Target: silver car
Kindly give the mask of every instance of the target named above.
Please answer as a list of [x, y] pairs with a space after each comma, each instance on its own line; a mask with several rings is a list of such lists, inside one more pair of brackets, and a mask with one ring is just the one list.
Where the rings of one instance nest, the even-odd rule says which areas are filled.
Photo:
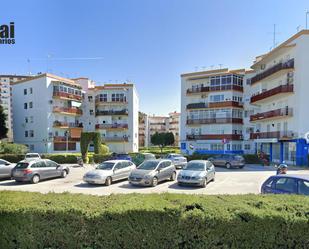
[[176, 178], [176, 169], [172, 162], [170, 160], [162, 159], [157, 159], [155, 160], [149, 160], [144, 162], [134, 170], [131, 173], [129, 177], [129, 183], [133, 185], [153, 186], [153, 187], [157, 185], [159, 181], [168, 180], [174, 181]]
[[12, 177], [15, 181], [19, 182], [30, 181], [30, 182], [35, 184], [39, 182], [40, 180], [44, 179], [48, 179], [52, 178], [59, 177], [65, 178], [69, 172], [69, 167], [60, 165], [53, 161], [46, 159], [34, 159], [32, 160], [24, 160], [17, 163], [12, 172]]
[[0, 179], [6, 178], [10, 178], [12, 175], [12, 170], [15, 166], [16, 164], [11, 163], [3, 159], [0, 159]]
[[243, 168], [245, 165], [245, 161], [242, 155], [233, 155], [225, 154], [223, 155], [218, 155], [207, 159], [210, 161], [212, 161], [215, 166], [222, 166], [228, 168], [226, 169], [237, 168]]
[[95, 170], [90, 171], [85, 174], [83, 178], [84, 181], [90, 184], [104, 184], [108, 186], [112, 184], [113, 181], [124, 180], [122, 179], [127, 179], [130, 174], [132, 170], [136, 168], [135, 164], [130, 161], [126, 160], [110, 160], [102, 163], [97, 166]]
[[180, 154], [170, 153], [172, 154], [168, 154], [166, 158], [172, 161], [175, 166], [178, 170], [178, 168], [183, 168], [187, 163], [187, 158], [183, 156]]
[[199, 186], [206, 187], [207, 183], [215, 180], [215, 168], [211, 161], [204, 160], [193, 160], [188, 162], [184, 169], [182, 169], [179, 173], [177, 178], [178, 184], [179, 185], [184, 185], [186, 184], [191, 185], [195, 185]]

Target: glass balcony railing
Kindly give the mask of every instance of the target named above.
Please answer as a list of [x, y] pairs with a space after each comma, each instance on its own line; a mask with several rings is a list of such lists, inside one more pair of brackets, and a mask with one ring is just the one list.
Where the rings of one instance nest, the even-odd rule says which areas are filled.
[[230, 90], [241, 91], [241, 92], [243, 91], [243, 87], [242, 86], [234, 85], [223, 85], [219, 86], [215, 86], [203, 87], [205, 86], [191, 88], [187, 89], [187, 94], [200, 93], [206, 92], [219, 91], [226, 91]]
[[53, 97], [63, 98], [70, 99], [78, 101], [82, 101], [82, 96], [74, 94], [57, 91], [54, 91], [53, 93]]
[[221, 102], [216, 102], [202, 103], [204, 102], [198, 103], [192, 103], [187, 105], [187, 109], [195, 109], [210, 108], [214, 108], [231, 107], [236, 107], [241, 108], [243, 107], [243, 103], [234, 101], [223, 101]]
[[188, 125], [193, 124], [225, 124], [232, 123], [239, 124], [243, 124], [243, 119], [241, 118], [207, 118], [205, 119], [187, 119], [187, 123]]

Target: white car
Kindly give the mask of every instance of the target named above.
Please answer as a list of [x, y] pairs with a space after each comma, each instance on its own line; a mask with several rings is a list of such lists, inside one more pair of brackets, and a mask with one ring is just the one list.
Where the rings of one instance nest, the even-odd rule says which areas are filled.
[[172, 154], [168, 154], [166, 158], [172, 161], [176, 168], [184, 168], [182, 167], [186, 166], [187, 162], [187, 158], [183, 156], [180, 154], [170, 153]]
[[42, 159], [41, 158], [40, 154], [36, 153], [27, 153], [25, 156], [25, 160]]
[[132, 162], [128, 160], [111, 160], [103, 162], [96, 167], [96, 169], [86, 173], [83, 178], [84, 181], [90, 184], [104, 184], [107, 186], [111, 185], [113, 181], [123, 180], [124, 179], [128, 179], [129, 176], [132, 170], [136, 168], [136, 165]]

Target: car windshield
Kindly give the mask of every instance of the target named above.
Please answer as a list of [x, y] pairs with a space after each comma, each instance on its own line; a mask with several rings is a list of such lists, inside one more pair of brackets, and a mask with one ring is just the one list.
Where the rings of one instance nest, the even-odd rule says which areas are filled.
[[100, 164], [96, 167], [96, 169], [103, 170], [112, 170], [112, 169], [115, 164], [116, 163], [110, 162], [104, 162]]
[[142, 163], [138, 168], [138, 169], [147, 170], [154, 170], [157, 166], [159, 162], [157, 161], [146, 161]]
[[35, 158], [40, 157], [36, 154], [28, 154], [27, 153], [26, 158]]
[[237, 160], [243, 160], [243, 157], [241, 156], [235, 156], [233, 157]]
[[178, 154], [173, 154], [172, 156], [177, 158], [178, 157], [182, 157], [182, 155]]
[[16, 168], [19, 169], [24, 169], [28, 167], [29, 165], [29, 163], [17, 163]]
[[200, 162], [189, 162], [185, 168], [183, 169], [185, 170], [200, 171], [206, 170], [205, 169], [205, 164]]

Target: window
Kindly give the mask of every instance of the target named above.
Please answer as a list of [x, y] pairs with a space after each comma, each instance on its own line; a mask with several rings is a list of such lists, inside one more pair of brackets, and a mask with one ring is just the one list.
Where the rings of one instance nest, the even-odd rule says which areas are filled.
[[33, 88], [32, 87], [29, 89], [31, 95], [32, 93], [33, 95]]
[[30, 144], [29, 149], [30, 147], [30, 151], [34, 151], [34, 145], [32, 144]]
[[[45, 168], [46, 166], [44, 162], [45, 161], [42, 161], [38, 162], [32, 165], [31, 168]], [[31, 145], [30, 146], [31, 148]]]
[[245, 144], [244, 147], [245, 150], [250, 150], [250, 144]]
[[210, 101], [213, 102], [220, 102], [224, 100], [224, 95], [213, 95], [211, 96], [210, 97]]
[[30, 117], [29, 121], [30, 119], [30, 123], [33, 123], [33, 116], [30, 116]]
[[89, 110], [89, 114], [92, 115], [94, 114], [94, 111], [93, 110]]
[[298, 193], [300, 194], [309, 195], [309, 183], [308, 181], [300, 180], [298, 182]]
[[32, 137], [34, 137], [34, 131], [32, 130], [29, 131], [29, 136]]
[[28, 137], [28, 131], [25, 131], [25, 137]]
[[93, 100], [93, 96], [88, 96], [88, 102], [92, 102]]
[[28, 104], [26, 103], [24, 103], [24, 109], [27, 109], [28, 108]]
[[275, 184], [275, 188], [278, 190], [285, 191], [283, 192], [288, 192], [290, 193], [295, 192], [295, 186], [296, 184], [295, 179], [291, 178], [284, 177], [279, 179], [278, 179], [276, 183]]
[[58, 164], [52, 161], [48, 160], [45, 161], [47, 167], [57, 167], [58, 165]]
[[27, 89], [24, 89], [24, 95], [27, 95]]
[[29, 102], [29, 108], [33, 108], [33, 102]]
[[122, 93], [118, 93], [116, 94], [112, 94], [112, 102], [125, 102], [126, 100], [126, 98], [124, 94]]
[[107, 102], [107, 94], [99, 94], [99, 102]]
[[25, 117], [25, 123], [28, 123], [28, 117]]

